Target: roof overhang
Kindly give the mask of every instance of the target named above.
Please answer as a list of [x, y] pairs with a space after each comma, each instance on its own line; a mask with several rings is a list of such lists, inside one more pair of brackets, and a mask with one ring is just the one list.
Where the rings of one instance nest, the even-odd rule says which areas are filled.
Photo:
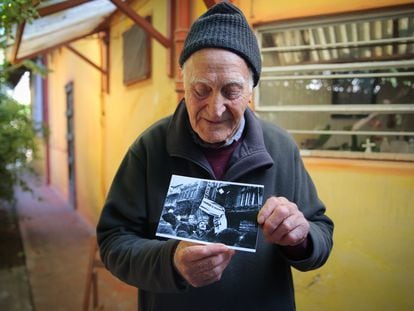
[[[173, 50], [180, 50], [189, 26], [190, 16], [189, 9], [191, 0], [166, 0], [169, 14], [168, 19], [167, 35], [163, 34], [153, 27], [153, 25], [128, 5], [135, 0], [32, 0], [38, 3], [36, 8], [39, 16], [30, 22], [24, 22], [16, 26], [13, 37], [9, 39], [6, 54], [7, 59], [12, 63], [18, 63], [26, 59], [32, 59], [39, 55], [44, 55], [60, 47], [66, 48], [100, 71], [105, 77], [107, 86], [105, 91], [109, 92], [109, 35], [109, 30], [112, 17], [119, 13], [123, 14], [148, 33], [150, 37], [167, 49], [168, 64], [167, 73], [170, 78], [174, 75], [175, 67], [178, 62], [175, 58], [180, 53]], [[99, 38], [104, 45], [103, 62], [98, 65], [74, 48], [70, 43], [93, 34], [99, 34]], [[215, 1], [205, 1], [207, 6], [212, 5]], [[173, 17], [177, 14], [178, 18]], [[177, 90], [181, 88], [178, 85]]]
[[37, 8], [39, 15], [33, 22], [29, 23], [24, 22], [15, 28], [15, 32], [14, 39], [10, 40], [6, 53], [7, 59], [13, 63], [26, 59], [31, 58], [37, 55], [46, 53], [58, 47], [69, 44], [71, 42], [102, 31], [106, 31], [112, 16], [115, 12], [120, 11], [141, 27], [153, 38], [168, 49], [172, 46], [171, 33], [167, 38], [157, 30], [144, 18], [135, 12], [128, 4], [132, 0], [45, 0], [40, 3]]
[[9, 42], [9, 47], [7, 50], [7, 58], [12, 62], [34, 57], [57, 47], [87, 36], [102, 30], [102, 26], [107, 18], [116, 11], [116, 7], [111, 1], [105, 0], [95, 0], [91, 1], [79, 0], [66, 1], [58, 0], [42, 1], [37, 8], [40, 16], [30, 23], [23, 23], [17, 26], [14, 39]]

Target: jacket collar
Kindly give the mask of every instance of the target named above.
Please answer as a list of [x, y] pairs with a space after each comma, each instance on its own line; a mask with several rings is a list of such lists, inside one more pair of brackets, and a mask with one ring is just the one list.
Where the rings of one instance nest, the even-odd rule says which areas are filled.
[[[245, 113], [245, 132], [243, 136], [243, 140], [239, 147], [235, 152], [231, 160], [230, 167], [224, 176], [226, 180], [233, 180], [245, 173], [260, 167], [269, 167], [273, 165], [273, 160], [267, 151], [265, 146], [261, 123], [248, 107]], [[200, 148], [195, 144], [191, 135], [190, 124], [184, 98], [179, 104], [170, 122], [167, 135], [167, 150], [170, 156], [180, 157], [193, 162], [209, 170], [209, 165]]]

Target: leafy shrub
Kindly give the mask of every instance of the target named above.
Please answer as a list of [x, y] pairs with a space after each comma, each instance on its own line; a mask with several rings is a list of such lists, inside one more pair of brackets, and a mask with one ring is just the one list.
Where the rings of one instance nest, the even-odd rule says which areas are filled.
[[10, 202], [14, 201], [14, 186], [17, 185], [26, 191], [31, 191], [24, 179], [22, 174], [27, 171], [34, 172], [30, 165], [30, 161], [36, 154], [37, 149], [35, 141], [35, 132], [31, 118], [30, 111], [30, 107], [19, 103], [7, 95], [0, 92], [0, 198]]

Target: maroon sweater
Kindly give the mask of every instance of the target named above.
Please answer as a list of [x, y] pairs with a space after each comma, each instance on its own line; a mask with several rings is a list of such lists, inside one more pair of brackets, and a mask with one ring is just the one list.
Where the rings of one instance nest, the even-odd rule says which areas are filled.
[[230, 158], [237, 146], [240, 144], [241, 140], [239, 140], [226, 147], [218, 148], [202, 148], [202, 150], [213, 170], [215, 175], [216, 179], [220, 180], [226, 171], [227, 170]]

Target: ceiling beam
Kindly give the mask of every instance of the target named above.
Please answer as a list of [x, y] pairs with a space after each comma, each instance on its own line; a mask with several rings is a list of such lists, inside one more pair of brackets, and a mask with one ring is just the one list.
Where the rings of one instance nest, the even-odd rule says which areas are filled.
[[83, 60], [90, 65], [99, 71], [104, 74], [107, 74], [106, 70], [97, 65], [88, 58], [81, 53], [70, 45], [68, 43], [65, 47]]
[[13, 64], [17, 63], [17, 57], [19, 50], [23, 34], [25, 26], [25, 21], [21, 22], [23, 23], [20, 23], [17, 29], [14, 45], [13, 43], [12, 57], [11, 62]]
[[110, 36], [109, 31], [110, 30], [106, 29], [99, 33], [99, 37], [101, 41], [100, 48], [101, 46], [101, 63], [106, 73], [101, 77], [103, 78], [102, 82], [103, 82], [102, 86], [105, 93], [109, 94], [110, 90], [110, 71], [111, 73], [110, 66]]
[[139, 15], [124, 2], [121, 0], [110, 0], [117, 8], [130, 18], [138, 25], [146, 31], [149, 35], [155, 39], [165, 47], [170, 48], [172, 44], [170, 39], [167, 38], [153, 27], [147, 20]]
[[[120, 13], [120, 11], [118, 7], [117, 9], [104, 19], [96, 28], [96, 32], [106, 31], [106, 30], [110, 28], [110, 25], [112, 20], [115, 15]], [[135, 0], [126, 0], [124, 1], [127, 5]], [[109, 1], [111, 0], [107, 0]]]
[[37, 11], [40, 17], [43, 17], [49, 15], [68, 9], [78, 6], [87, 2], [90, 2], [90, 0], [67, 0], [67, 1], [56, 3], [49, 6], [41, 7], [37, 9]]

